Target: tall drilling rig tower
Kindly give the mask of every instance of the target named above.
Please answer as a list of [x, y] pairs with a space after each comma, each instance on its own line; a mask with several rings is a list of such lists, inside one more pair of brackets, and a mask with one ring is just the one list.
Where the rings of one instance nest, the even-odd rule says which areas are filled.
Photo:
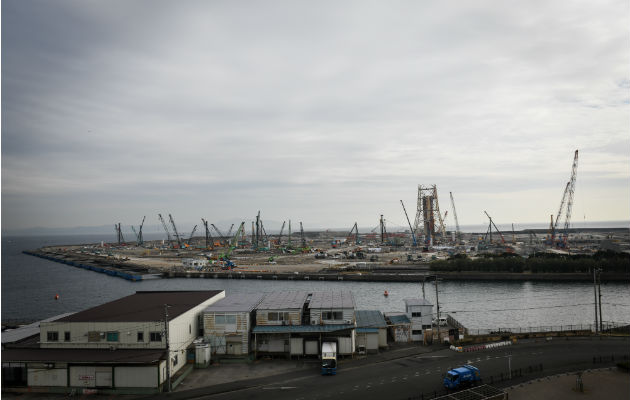
[[414, 224], [414, 231], [423, 233], [426, 244], [431, 244], [435, 238], [438, 232], [442, 235], [446, 234], [442, 216], [439, 209], [439, 203], [436, 185], [428, 186], [418, 185], [417, 211]]

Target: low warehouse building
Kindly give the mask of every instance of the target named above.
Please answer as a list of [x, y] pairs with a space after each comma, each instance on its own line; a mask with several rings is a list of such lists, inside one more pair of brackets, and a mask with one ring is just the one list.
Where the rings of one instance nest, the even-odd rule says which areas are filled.
[[347, 291], [319, 292], [300, 292], [274, 292], [267, 294], [257, 308], [256, 313], [256, 326], [253, 330], [255, 341], [255, 348], [256, 356], [260, 353], [273, 354], [289, 356], [316, 356], [320, 353], [322, 339], [333, 340], [338, 343], [338, 355], [352, 355], [355, 350], [355, 318], [354, 313], [355, 303], [351, 292]]
[[136, 292], [132, 295], [51, 321], [41, 322], [38, 334], [12, 344], [5, 344], [2, 352], [3, 374], [3, 391], [10, 387], [16, 391], [65, 392], [80, 390], [86, 393], [154, 393], [168, 387], [171, 379], [187, 362], [187, 352], [200, 330], [200, 315], [204, 309], [225, 296], [224, 290], [201, 291]]
[[210, 344], [212, 354], [236, 356], [245, 356], [249, 354], [252, 349], [250, 337], [254, 319], [254, 311], [263, 298], [262, 294], [255, 293], [253, 294], [242, 294], [229, 296], [208, 307], [203, 311], [204, 333], [204, 341]]

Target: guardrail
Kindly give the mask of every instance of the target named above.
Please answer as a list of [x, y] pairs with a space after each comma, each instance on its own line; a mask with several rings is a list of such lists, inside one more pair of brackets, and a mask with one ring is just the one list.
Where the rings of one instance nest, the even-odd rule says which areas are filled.
[[[466, 330], [468, 335], [499, 335], [522, 334], [552, 333], [561, 332], [582, 332], [586, 331], [595, 332], [596, 330], [594, 324], [570, 324], [568, 325], [550, 325], [530, 327], [509, 327], [482, 329], [468, 328]], [[602, 326], [602, 333], [626, 333], [630, 334], [630, 323], [624, 322], [603, 321]]]

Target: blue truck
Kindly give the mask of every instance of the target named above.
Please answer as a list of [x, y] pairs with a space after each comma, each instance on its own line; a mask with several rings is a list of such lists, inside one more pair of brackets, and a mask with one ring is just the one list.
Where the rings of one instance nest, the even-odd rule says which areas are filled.
[[443, 381], [445, 389], [452, 390], [457, 390], [469, 386], [473, 386], [481, 382], [481, 375], [479, 369], [471, 365], [465, 365], [448, 371]]

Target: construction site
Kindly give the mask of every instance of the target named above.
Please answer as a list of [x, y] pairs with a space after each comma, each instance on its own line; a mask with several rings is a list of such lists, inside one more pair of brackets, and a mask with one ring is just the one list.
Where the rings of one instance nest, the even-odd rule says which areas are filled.
[[[292, 220], [284, 221], [279, 232], [267, 232], [259, 210], [249, 225], [244, 220], [235, 228], [233, 223], [225, 233], [212, 223], [201, 217], [202, 229], [195, 225], [190, 233], [184, 235], [179, 231], [172, 215], [168, 213], [168, 223], [161, 213], [157, 215], [164, 231], [164, 240], [144, 240], [143, 231], [146, 215], [138, 227], [131, 226], [134, 237], [131, 241], [125, 240], [121, 223], [114, 224], [117, 242], [47, 247], [25, 253], [133, 280], [155, 277], [213, 277], [269, 279], [400, 280], [421, 280], [430, 272], [434, 261], [460, 258], [475, 259], [502, 256], [526, 258], [539, 254], [588, 256], [604, 251], [630, 255], [630, 235], [627, 229], [571, 229], [571, 218], [579, 154], [576, 149], [569, 179], [565, 186], [557, 214], [551, 215], [549, 229], [536, 229], [501, 231], [489, 213], [483, 210], [489, 221], [485, 232], [465, 233], [460, 230], [453, 193], [449, 192], [449, 204], [440, 208], [437, 185], [418, 185], [415, 217], [412, 223], [404, 203], [399, 200], [409, 228], [388, 231], [385, 217], [381, 215], [375, 228], [361, 232], [356, 222], [348, 231], [307, 231], [301, 222], [292, 226]], [[450, 211], [456, 229], [447, 231], [445, 221]]]

